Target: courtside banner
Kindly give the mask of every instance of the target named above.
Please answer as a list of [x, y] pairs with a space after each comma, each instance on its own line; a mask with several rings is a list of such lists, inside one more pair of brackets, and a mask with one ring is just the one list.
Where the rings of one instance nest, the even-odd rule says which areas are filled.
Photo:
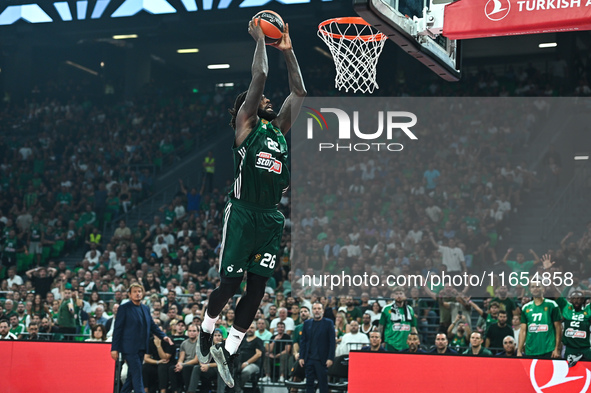
[[1, 340], [0, 345], [0, 354], [2, 354], [2, 365], [0, 369], [0, 393], [64, 393], [88, 391], [94, 393], [112, 393], [114, 385], [115, 363], [110, 357], [111, 343], [76, 343], [7, 341]]
[[591, 384], [591, 362], [580, 362], [573, 368], [569, 368], [566, 360], [544, 360], [517, 358], [498, 358], [451, 355], [407, 354], [351, 352], [349, 366], [349, 393], [394, 391], [407, 393], [414, 392], [460, 393], [464, 392], [501, 393], [515, 392], [526, 393], [581, 393], [588, 392]]
[[591, 0], [460, 0], [445, 7], [443, 35], [454, 40], [498, 36], [586, 30], [591, 30]]

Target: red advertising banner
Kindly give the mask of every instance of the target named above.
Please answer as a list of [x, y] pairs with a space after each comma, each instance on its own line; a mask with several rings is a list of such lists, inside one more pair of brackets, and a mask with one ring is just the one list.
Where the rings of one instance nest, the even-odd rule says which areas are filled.
[[0, 345], [0, 354], [2, 354], [2, 365], [0, 369], [0, 393], [64, 393], [88, 391], [95, 393], [112, 393], [114, 385], [115, 363], [110, 356], [111, 344], [93, 343], [62, 343], [7, 341], [1, 340]]
[[349, 393], [369, 392], [373, 393], [391, 391], [410, 393], [414, 392], [461, 393], [465, 392], [478, 393], [582, 393], [591, 391], [591, 362], [580, 362], [573, 368], [569, 368], [566, 360], [544, 360], [517, 358], [501, 358], [442, 355], [351, 352], [349, 364]]
[[524, 34], [532, 34], [584, 30], [591, 30], [591, 0], [461, 0], [445, 6], [443, 35], [451, 39], [465, 39]]

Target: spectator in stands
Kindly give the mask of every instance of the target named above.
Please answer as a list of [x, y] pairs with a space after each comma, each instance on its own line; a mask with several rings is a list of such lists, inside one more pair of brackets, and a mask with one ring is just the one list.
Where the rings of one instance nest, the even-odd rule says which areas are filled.
[[194, 321], [196, 322], [195, 324], [199, 326], [201, 322], [201, 314], [200, 303], [195, 302], [188, 304], [188, 306], [187, 306], [190, 310], [190, 312], [186, 314], [184, 320], [185, 324], [190, 324]]
[[267, 329], [268, 325], [267, 321], [263, 318], [260, 318], [256, 321], [256, 325], [257, 329], [255, 332], [256, 337], [260, 338], [263, 342], [265, 346], [265, 352], [269, 352], [268, 346], [270, 341], [272, 337], [273, 336], [271, 332]]
[[386, 352], [386, 351], [381, 344], [382, 344], [381, 336], [379, 332], [375, 331], [373, 331], [369, 333], [369, 341], [370, 345], [369, 346], [365, 346], [360, 349], [363, 351], [382, 352]]
[[[142, 374], [145, 388], [147, 392], [155, 392], [166, 393], [169, 379], [168, 372], [171, 358], [175, 355], [175, 346], [159, 339], [159, 337], [151, 336], [148, 350], [144, 356], [144, 362], [142, 368]], [[162, 330], [160, 321], [154, 321], [157, 326]]]
[[511, 326], [507, 325], [507, 312], [502, 310], [498, 312], [497, 324], [490, 325], [486, 333], [485, 347], [490, 349], [493, 354], [498, 354], [503, 346], [503, 342], [507, 336], [513, 336], [513, 330]]
[[279, 373], [278, 381], [281, 383], [284, 382], [286, 373], [288, 372], [288, 366], [287, 362], [291, 353], [291, 336], [285, 333], [285, 323], [282, 321], [278, 321], [276, 325], [275, 333], [270, 342], [268, 356], [270, 360], [272, 373], [271, 374], [276, 377]]
[[371, 305], [371, 309], [366, 311], [366, 313], [370, 315], [371, 319], [371, 322], [373, 326], [378, 327], [381, 316], [381, 307], [379, 303], [380, 302], [374, 301]]
[[180, 347], [182, 343], [188, 339], [188, 337], [186, 334], [186, 325], [182, 323], [180, 325], [177, 321], [175, 328], [172, 332], [170, 336], [175, 347], [175, 351], [171, 359], [170, 363], [170, 367], [175, 367], [178, 360], [178, 356], [180, 352]]
[[89, 301], [88, 301], [90, 305], [90, 309], [91, 313], [94, 313], [95, 312], [97, 307], [99, 306], [100, 296], [97, 290], [93, 291], [92, 290], [90, 297]]
[[429, 165], [428, 169], [424, 172], [423, 176], [425, 187], [425, 188], [427, 192], [435, 189], [439, 181], [439, 177], [441, 176], [440, 172], [436, 169], [435, 168], [435, 163], [431, 162]]
[[351, 325], [347, 324], [347, 320], [346, 316], [344, 312], [337, 312], [335, 319], [335, 332], [337, 343], [338, 345], [340, 343], [343, 336], [350, 331], [350, 326]]
[[270, 324], [277, 316], [277, 307], [275, 304], [271, 304], [268, 309], [268, 311], [266, 314], [266, 318], [268, 323]]
[[48, 292], [50, 292], [52, 283], [57, 273], [56, 269], [51, 267], [47, 268], [43, 267], [39, 267], [28, 270], [25, 274], [31, 281], [32, 285], [35, 289], [35, 294], [40, 294], [42, 298], [46, 297]]
[[435, 346], [430, 352], [430, 353], [435, 354], [457, 354], [457, 352], [452, 349], [448, 346], [449, 342], [446, 334], [444, 333], [437, 333], [435, 340]]
[[112, 337], [116, 318], [117, 313], [120, 305], [116, 303], [112, 306], [112, 314], [105, 324], [105, 328], [107, 332], [107, 337], [110, 338]]
[[4, 320], [0, 320], [0, 340], [17, 340], [17, 337], [9, 331], [9, 324], [7, 320], [3, 319]]
[[22, 301], [17, 304], [16, 314], [18, 319], [19, 324], [24, 324], [22, 325], [26, 327], [26, 323], [27, 315], [25, 305]]
[[203, 164], [203, 175], [202, 188], [206, 187], [208, 192], [213, 192], [213, 187], [215, 168], [215, 159], [213, 156], [213, 152], [209, 151], [207, 156], [204, 159]]
[[200, 211], [201, 199], [204, 189], [205, 184], [203, 183], [199, 192], [198, 192], [196, 187], [192, 187], [190, 192], [188, 192], [182, 180], [183, 179], [179, 179], [179, 185], [182, 193], [186, 195], [187, 201], [187, 212], [194, 215]]
[[[262, 357], [265, 351], [263, 341], [255, 335], [255, 324], [252, 323], [246, 333], [245, 338], [242, 342], [239, 348], [239, 357], [240, 371], [240, 380], [239, 387], [244, 388], [245, 384], [251, 380], [253, 376], [258, 378], [262, 365]], [[274, 341], [271, 344], [271, 352], [279, 347], [273, 347]], [[288, 339], [289, 336], [283, 335], [280, 340]], [[278, 323], [278, 330], [280, 330], [283, 323]], [[288, 351], [291, 345], [284, 346], [286, 351]], [[289, 356], [290, 352], [285, 352], [285, 358]], [[278, 334], [271, 340], [276, 340]]]
[[463, 352], [464, 355], [477, 356], [485, 355], [486, 356], [492, 356], [492, 352], [482, 346], [483, 341], [481, 332], [473, 332], [470, 336], [470, 346], [467, 350]]
[[461, 248], [457, 247], [455, 238], [448, 239], [448, 246], [443, 246], [436, 243], [433, 237], [433, 235], [431, 232], [430, 237], [431, 242], [436, 249], [442, 254], [442, 264], [447, 267], [446, 272], [450, 274], [465, 272], [467, 271], [464, 254]]
[[[218, 392], [223, 390], [224, 383], [217, 371], [217, 364], [212, 360], [207, 364], [200, 364], [193, 368], [193, 372], [191, 378], [190, 386], [198, 386], [200, 380], [201, 382], [201, 386], [200, 391], [210, 391], [216, 378], [218, 382]], [[213, 345], [224, 342], [221, 330], [215, 329], [213, 333]], [[192, 393], [194, 392], [188, 391], [188, 393]]]
[[520, 252], [516, 254], [516, 260], [508, 260], [509, 256], [513, 252], [513, 248], [509, 248], [503, 258], [503, 262], [514, 272], [519, 274], [523, 272], [529, 273], [535, 265], [539, 263], [540, 259], [534, 250], [530, 249], [529, 252], [533, 257], [533, 260], [525, 260], [524, 254]]
[[16, 267], [12, 266], [8, 269], [7, 273], [8, 277], [7, 276], [8, 289], [13, 290], [24, 284], [23, 280], [21, 276], [17, 275]]
[[40, 294], [35, 294], [32, 307], [31, 309], [31, 313], [35, 315], [39, 315], [41, 317], [45, 316], [45, 315], [47, 311], [44, 303], [42, 298]]
[[14, 334], [17, 338], [19, 340], [23, 339], [23, 334], [24, 334], [26, 330], [24, 324], [19, 323], [19, 322], [18, 318], [16, 314], [12, 314], [9, 319], [10, 327], [10, 333]]
[[172, 305], [169, 308], [168, 312], [166, 315], [166, 322], [165, 320], [163, 326], [167, 332], [172, 331], [171, 326], [171, 325], [174, 320], [175, 324], [180, 318], [178, 314], [177, 307], [178, 306]]
[[204, 253], [202, 249], [198, 249], [195, 253], [195, 259], [190, 263], [189, 268], [189, 276], [196, 280], [197, 280], [199, 276], [207, 276], [208, 272], [211, 267], [207, 259], [205, 259]]
[[[300, 341], [301, 336], [304, 323], [306, 321], [310, 318], [310, 312], [308, 307], [303, 304], [300, 308], [300, 317], [299, 319], [301, 323], [296, 326], [292, 335], [292, 353], [296, 362], [293, 368], [292, 373], [292, 381], [301, 381], [305, 376], [304, 369], [299, 365]], [[266, 346], [267, 351], [268, 353], [268, 349]]]
[[97, 324], [101, 324], [101, 325], [105, 326], [108, 320], [108, 315], [106, 315], [104, 308], [104, 301], [103, 303], [99, 305], [96, 309], [95, 316]]
[[420, 341], [418, 333], [417, 333], [412, 332], [408, 334], [407, 341], [407, 348], [401, 351], [401, 353], [427, 353], [422, 349], [420, 347]]
[[516, 357], [517, 353], [517, 348], [515, 340], [513, 336], [511, 335], [507, 335], [503, 340], [503, 351], [502, 351], [496, 355], [498, 356], [505, 357]]
[[339, 311], [344, 311], [347, 318], [347, 324], [354, 320], [361, 324], [363, 313], [359, 307], [355, 306], [352, 296], [346, 296], [345, 301], [346, 307], [340, 308], [339, 307]]
[[380, 321], [380, 332], [385, 336], [386, 351], [401, 351], [407, 348], [407, 337], [410, 332], [417, 333], [417, 321], [412, 307], [406, 304], [406, 296], [402, 287], [394, 287], [393, 292], [394, 302], [387, 306], [383, 309]]
[[516, 314], [513, 317], [512, 322], [513, 336], [515, 340], [516, 346], [519, 346], [519, 335], [521, 327], [521, 320], [520, 315]]
[[370, 343], [368, 338], [365, 334], [361, 333], [359, 327], [359, 323], [355, 320], [350, 323], [350, 332], [343, 335], [341, 341], [337, 347], [335, 355], [337, 357], [349, 354], [350, 350], [355, 350], [359, 349], [363, 346]]
[[41, 324], [39, 330], [40, 333], [51, 334], [52, 334], [58, 330], [53, 326], [53, 322], [52, 318], [46, 317], [45, 317], [41, 319]]
[[10, 267], [17, 264], [17, 254], [26, 250], [26, 246], [19, 238], [16, 231], [13, 229], [8, 231], [8, 235], [3, 238], [1, 246], [2, 252], [2, 257], [1, 261], [4, 266]]
[[[76, 334], [76, 329], [77, 325], [76, 320], [79, 311], [79, 307], [77, 303], [73, 298], [72, 291], [69, 284], [63, 290], [61, 303], [59, 307], [57, 323], [59, 327], [60, 333], [65, 334], [72, 335]], [[66, 337], [71, 340], [72, 336]]]
[[290, 335], [293, 331], [295, 327], [294, 322], [292, 318], [288, 317], [287, 309], [284, 307], [280, 307], [278, 311], [279, 316], [271, 321], [270, 328], [271, 333], [275, 333], [275, 329], [278, 323], [279, 322], [283, 322], [285, 326], [285, 334]]
[[177, 298], [177, 294], [175, 290], [170, 290], [172, 291], [168, 291], [166, 301], [162, 308], [162, 311], [167, 314], [171, 306], [175, 306], [177, 310], [177, 312], [182, 309], [181, 305], [178, 303]]
[[87, 240], [86, 238], [85, 243], [87, 246], [87, 250], [91, 250], [91, 245], [94, 244], [97, 250], [103, 250], [103, 246], [102, 243], [103, 237], [98, 228], [96, 227], [92, 227], [89, 234], [87, 236]]
[[369, 339], [369, 334], [377, 328], [375, 326], [371, 324], [371, 315], [366, 312], [365, 314], [364, 312], [362, 319], [362, 323], [359, 328], [361, 333], [365, 334]]
[[91, 335], [92, 337], [92, 331], [97, 324], [96, 321], [96, 319], [93, 315], [89, 316], [86, 324], [82, 327], [82, 331], [81, 333], [85, 335]]
[[92, 327], [91, 332], [91, 337], [85, 340], [87, 342], [108, 342], [107, 331], [104, 325], [100, 324], [96, 324]]
[[506, 311], [507, 315], [507, 321], [512, 321], [513, 317], [513, 312], [518, 308], [512, 298], [508, 297], [508, 290], [507, 286], [500, 286], [496, 288], [495, 293], [496, 296], [491, 299], [491, 302], [496, 302], [499, 304], [500, 310]]
[[[180, 347], [179, 357], [175, 366], [170, 368], [169, 375], [171, 382], [172, 391], [176, 393], [183, 391], [196, 392], [196, 386], [190, 386], [192, 372], [194, 367], [199, 367], [199, 362], [196, 353], [196, 348], [198, 329], [196, 325], [190, 324], [187, 330], [188, 339], [183, 342]], [[183, 390], [183, 384], [185, 387]]]
[[484, 311], [472, 301], [468, 303], [480, 316], [477, 323], [477, 330], [484, 334], [485, 336], [491, 325], [497, 324], [500, 307], [499, 303], [495, 302], [488, 302], [488, 311], [486, 312]]
[[31, 341], [47, 341], [47, 337], [45, 336], [40, 336], [39, 333], [39, 327], [38, 323], [32, 321], [29, 325], [28, 330], [28, 334], [26, 338], [26, 340]]
[[153, 293], [151, 292], [159, 293], [161, 292], [161, 288], [160, 281], [155, 275], [153, 272], [148, 272], [144, 278], [142, 279], [143, 285], [144, 285], [146, 289], [146, 293]]
[[[469, 344], [468, 338], [466, 338], [471, 336], [472, 331], [470, 326], [462, 319], [466, 317], [462, 315], [458, 315], [455, 321], [448, 327], [447, 334], [448, 337], [451, 342], [451, 345], [455, 351], [460, 352], [467, 348]], [[457, 323], [457, 328], [453, 334], [454, 327]]]

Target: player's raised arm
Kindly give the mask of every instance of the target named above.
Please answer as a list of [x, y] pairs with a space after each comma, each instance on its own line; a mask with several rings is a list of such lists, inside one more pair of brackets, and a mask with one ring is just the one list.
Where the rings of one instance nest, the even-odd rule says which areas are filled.
[[260, 25], [260, 18], [250, 20], [248, 31], [256, 42], [256, 46], [252, 65], [251, 69], [252, 77], [244, 102], [240, 107], [236, 116], [235, 132], [236, 130], [235, 141], [236, 146], [239, 146], [246, 138], [258, 121], [258, 109], [260, 105], [268, 72], [268, 62], [265, 44], [265, 37]]
[[300, 69], [293, 49], [289, 33], [289, 25], [286, 23], [284, 32], [281, 39], [277, 43], [272, 45], [283, 52], [287, 67], [290, 93], [284, 102], [279, 112], [277, 117], [272, 123], [279, 128], [284, 135], [288, 132], [300, 111], [304, 99], [307, 93], [304, 84]]

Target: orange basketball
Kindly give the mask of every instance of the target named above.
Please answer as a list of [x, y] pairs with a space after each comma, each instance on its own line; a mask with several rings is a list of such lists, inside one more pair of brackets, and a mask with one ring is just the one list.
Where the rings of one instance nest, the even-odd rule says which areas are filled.
[[255, 19], [260, 17], [262, 19], [260, 21], [262, 30], [265, 35], [265, 43], [268, 44], [276, 43], [281, 38], [284, 31], [284, 22], [280, 15], [274, 11], [268, 10], [264, 10], [257, 13], [254, 17]]

